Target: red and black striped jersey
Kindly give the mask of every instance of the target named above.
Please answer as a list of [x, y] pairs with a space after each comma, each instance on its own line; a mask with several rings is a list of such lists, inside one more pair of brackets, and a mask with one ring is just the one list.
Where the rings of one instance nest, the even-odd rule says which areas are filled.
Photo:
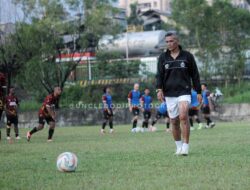
[[43, 117], [47, 117], [50, 116], [48, 112], [47, 107], [50, 107], [50, 109], [55, 110], [56, 103], [58, 102], [59, 97], [55, 97], [54, 94], [49, 94], [49, 96], [48, 94], [44, 100], [43, 104], [39, 111], [39, 116]]
[[6, 110], [6, 114], [9, 115], [16, 115], [17, 113], [17, 109], [19, 102], [17, 97], [13, 95], [10, 95], [6, 96], [5, 100]]

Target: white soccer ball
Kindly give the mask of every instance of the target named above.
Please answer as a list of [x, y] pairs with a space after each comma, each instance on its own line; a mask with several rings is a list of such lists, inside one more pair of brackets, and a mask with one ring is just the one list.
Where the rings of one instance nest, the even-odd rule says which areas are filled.
[[142, 128], [140, 127], [136, 127], [136, 131], [137, 133], [142, 132]]
[[61, 172], [74, 172], [76, 170], [77, 166], [78, 160], [77, 156], [73, 153], [69, 152], [65, 152], [61, 154], [57, 157], [57, 169]]
[[136, 128], [132, 128], [131, 131], [132, 133], [136, 133]]
[[153, 126], [150, 128], [151, 133], [152, 132], [153, 132], [157, 131], [157, 127]]

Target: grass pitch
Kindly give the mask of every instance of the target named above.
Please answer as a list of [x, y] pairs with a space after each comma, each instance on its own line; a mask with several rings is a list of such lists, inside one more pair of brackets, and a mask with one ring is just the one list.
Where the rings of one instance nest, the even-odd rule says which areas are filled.
[[[55, 130], [54, 142], [48, 144], [46, 141], [48, 130], [47, 128], [33, 136], [30, 143], [27, 143], [24, 137], [27, 129], [22, 129], [21, 132], [22, 139], [18, 142], [14, 141], [11, 145], [4, 138], [0, 144], [0, 189], [21, 190], [55, 190], [57, 189], [64, 190], [72, 189], [101, 190], [108, 189], [127, 190], [132, 189], [141, 190], [161, 190], [165, 189], [172, 190], [230, 190], [250, 190], [250, 132], [248, 123], [220, 123], [213, 129], [208, 129], [192, 131], [190, 149], [190, 154], [188, 157], [174, 156], [175, 146], [172, 136], [164, 132], [164, 126], [159, 126], [157, 132], [153, 133], [148, 133], [130, 134], [130, 126], [115, 126], [115, 135], [106, 134], [102, 137], [99, 133], [100, 127], [80, 127], [58, 128]], [[56, 170], [56, 159], [59, 154], [66, 151], [77, 153], [79, 164], [76, 173], [61, 173]], [[3, 129], [1, 133], [6, 133]]]

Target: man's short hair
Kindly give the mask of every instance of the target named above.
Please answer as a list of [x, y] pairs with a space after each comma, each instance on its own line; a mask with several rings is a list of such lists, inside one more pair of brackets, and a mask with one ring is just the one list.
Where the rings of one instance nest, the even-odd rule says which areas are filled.
[[176, 36], [178, 39], [178, 36], [176, 32], [174, 31], [170, 31], [166, 33], [165, 37], [172, 36]]
[[105, 86], [103, 89], [103, 93], [106, 93], [108, 88], [111, 88], [109, 86]]
[[205, 83], [200, 84], [203, 85], [206, 87], [207, 87], [207, 84]]
[[60, 89], [62, 88], [58, 85], [55, 85], [53, 89], [53, 91], [58, 90], [56, 89]]

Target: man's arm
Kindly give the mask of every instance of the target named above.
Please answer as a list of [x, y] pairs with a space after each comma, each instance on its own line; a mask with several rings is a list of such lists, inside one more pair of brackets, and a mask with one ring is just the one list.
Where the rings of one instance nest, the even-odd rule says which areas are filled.
[[2, 102], [3, 108], [8, 116], [9, 115], [11, 114], [8, 109], [7, 103], [8, 103], [7, 97], [6, 96]]
[[144, 99], [143, 95], [140, 99], [141, 110], [144, 111], [144, 101], [145, 103]]
[[104, 109], [108, 109], [107, 100], [106, 96], [103, 96], [102, 99], [103, 104], [104, 108]]
[[109, 114], [110, 112], [109, 108], [108, 110], [107, 98], [108, 97], [104, 96], [103, 95], [102, 100], [104, 106], [104, 110], [105, 108], [108, 112]]
[[159, 96], [164, 97], [163, 92], [163, 88], [164, 70], [162, 62], [163, 60], [162, 56], [164, 55], [161, 55], [158, 60], [157, 68], [156, 81], [156, 90], [157, 96]]
[[163, 82], [164, 74], [164, 70], [162, 62], [162, 55], [161, 55], [158, 60], [157, 68], [156, 81], [156, 87], [157, 91], [163, 90]]
[[51, 107], [50, 105], [46, 105], [46, 108], [50, 116], [55, 120], [55, 116], [56, 116], [55, 112]]
[[16, 105], [15, 110], [16, 114], [18, 114], [19, 106], [19, 101], [17, 97], [16, 98]]

